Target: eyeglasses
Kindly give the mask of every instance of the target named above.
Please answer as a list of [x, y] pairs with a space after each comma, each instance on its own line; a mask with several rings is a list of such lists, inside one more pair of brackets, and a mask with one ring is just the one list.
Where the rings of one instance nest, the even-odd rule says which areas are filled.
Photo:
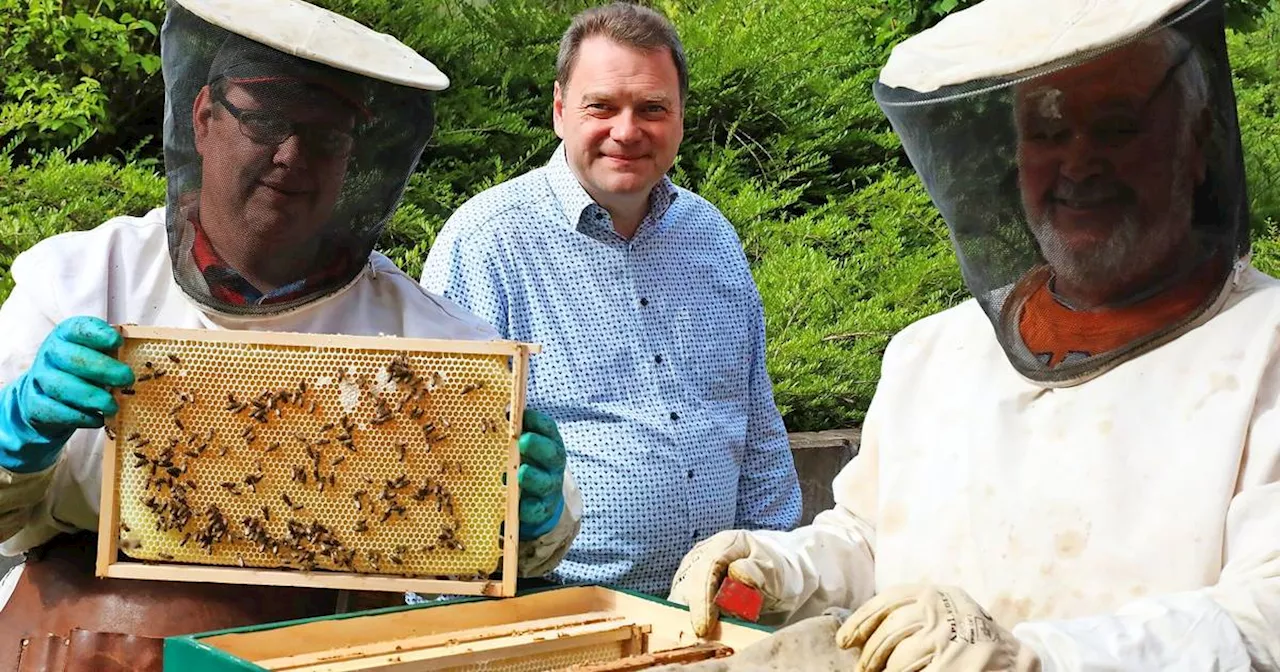
[[327, 125], [292, 121], [278, 114], [262, 110], [248, 110], [242, 109], [229, 102], [220, 87], [212, 87], [215, 101], [222, 105], [237, 121], [241, 134], [257, 143], [267, 145], [279, 145], [293, 135], [297, 135], [310, 154], [327, 158], [341, 158], [349, 155], [354, 144], [354, 138], [350, 133]]

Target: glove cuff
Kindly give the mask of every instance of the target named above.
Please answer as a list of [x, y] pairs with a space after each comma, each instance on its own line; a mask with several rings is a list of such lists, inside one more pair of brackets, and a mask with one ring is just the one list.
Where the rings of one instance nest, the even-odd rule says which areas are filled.
[[557, 507], [553, 514], [545, 521], [538, 525], [528, 525], [521, 523], [519, 527], [519, 537], [520, 541], [529, 541], [538, 538], [554, 529], [559, 522], [564, 509], [565, 502], [563, 497], [559, 497], [557, 501]]

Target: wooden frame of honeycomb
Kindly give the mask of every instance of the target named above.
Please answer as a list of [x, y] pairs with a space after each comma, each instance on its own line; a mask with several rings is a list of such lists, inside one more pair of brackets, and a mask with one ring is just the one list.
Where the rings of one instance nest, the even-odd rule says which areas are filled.
[[182, 667], [207, 671], [257, 669], [285, 672], [334, 672], [358, 670], [413, 670], [498, 671], [557, 670], [561, 672], [630, 672], [673, 664], [686, 664], [740, 654], [768, 637], [773, 629], [722, 618], [703, 639], [693, 635], [687, 609], [662, 600], [601, 586], [572, 586], [533, 591], [504, 601], [460, 600], [262, 625], [171, 638], [166, 644], [166, 660]]
[[500, 596], [514, 596], [517, 560], [519, 439], [529, 358], [539, 346], [506, 341], [464, 341], [120, 326], [125, 342], [115, 355], [135, 370], [136, 384], [113, 392], [121, 408], [108, 425], [103, 458], [97, 575], [101, 577]]

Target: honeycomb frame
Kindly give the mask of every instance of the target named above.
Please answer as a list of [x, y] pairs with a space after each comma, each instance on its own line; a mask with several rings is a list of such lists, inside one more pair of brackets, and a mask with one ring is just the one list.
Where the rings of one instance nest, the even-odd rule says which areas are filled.
[[518, 447], [530, 356], [540, 351], [538, 345], [507, 341], [473, 341], [118, 326], [124, 342], [114, 355], [134, 369], [137, 383], [112, 391], [120, 410], [108, 422], [103, 453], [97, 567], [99, 577], [496, 596], [515, 595], [518, 538]]
[[[469, 669], [502, 670], [578, 670], [599, 672], [642, 669], [721, 658], [743, 651], [768, 637], [774, 629], [725, 617], [703, 638], [693, 634], [686, 608], [651, 596], [597, 585], [559, 586], [525, 593], [508, 600], [458, 600], [260, 625], [184, 636], [173, 640], [174, 654], [193, 667], [284, 670], [295, 672], [332, 672], [336, 670]], [[631, 627], [632, 638], [619, 635], [621, 626]]]

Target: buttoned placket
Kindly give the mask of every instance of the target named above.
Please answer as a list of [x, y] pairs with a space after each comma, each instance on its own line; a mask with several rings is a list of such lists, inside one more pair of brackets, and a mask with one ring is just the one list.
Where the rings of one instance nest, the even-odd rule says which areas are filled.
[[621, 251], [622, 267], [619, 279], [628, 288], [636, 318], [632, 323], [637, 325], [637, 370], [649, 372], [648, 379], [657, 385], [661, 398], [668, 402], [657, 422], [667, 424], [673, 440], [675, 454], [670, 457], [679, 467], [675, 475], [681, 482], [686, 525], [690, 542], [696, 541], [702, 534], [701, 526], [710, 510], [705, 510], [699, 515], [695, 465], [691, 461], [692, 452], [687, 444], [692, 435], [684, 426], [689, 420], [687, 394], [677, 367], [681, 360], [678, 353], [670, 351], [676, 344], [673, 306], [664, 305], [667, 299], [650, 287], [644, 287], [638, 278], [648, 276], [636, 270], [648, 262], [647, 257], [661, 253], [655, 250], [663, 222], [648, 213], [630, 240], [617, 234], [607, 210], [593, 202], [580, 214], [580, 231]]
[[626, 262], [628, 277], [636, 297], [636, 306], [641, 315], [644, 345], [650, 346], [652, 352], [648, 367], [658, 384], [662, 399], [668, 402], [664, 417], [658, 418], [658, 422], [667, 423], [675, 440], [673, 460], [680, 465], [677, 475], [682, 487], [687, 528], [692, 542], [701, 535], [700, 524], [704, 523], [699, 513], [695, 466], [691, 460], [692, 452], [687, 444], [692, 435], [684, 425], [688, 422], [686, 392], [678, 367], [682, 359], [679, 353], [670, 350], [676, 346], [673, 306], [665, 305], [669, 299], [643, 285], [640, 279], [655, 275], [635, 272], [649, 263], [661, 263], [660, 238], [662, 223], [649, 213], [627, 245]]

